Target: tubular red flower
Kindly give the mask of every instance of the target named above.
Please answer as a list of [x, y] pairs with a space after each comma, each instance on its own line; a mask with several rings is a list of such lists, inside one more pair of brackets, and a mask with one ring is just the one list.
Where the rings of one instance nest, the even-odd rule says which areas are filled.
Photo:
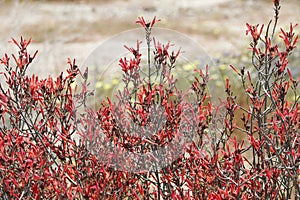
[[137, 45], [136, 49], [132, 48], [127, 47], [129, 46], [124, 45], [125, 48], [132, 53], [135, 57], [136, 58], [140, 58], [141, 57], [140, 50], [140, 44], [143, 42], [138, 40], [137, 41]]
[[10, 59], [7, 55], [6, 53], [5, 56], [1, 59], [0, 60], [1, 64], [5, 64], [3, 65], [8, 66], [9, 62], [9, 58]]
[[151, 29], [155, 24], [156, 23], [161, 21], [160, 19], [156, 19], [156, 15], [152, 20], [151, 22], [146, 23], [144, 17], [138, 17], [138, 21], [137, 19], [136, 23], [141, 24], [142, 27], [146, 29], [150, 29], [151, 31]]
[[247, 36], [250, 31], [251, 36], [252, 35], [254, 43], [256, 44], [259, 39], [263, 29], [264, 25], [263, 24], [258, 32], [258, 30], [259, 24], [258, 24], [254, 26], [247, 23], [246, 24], [247, 28], [246, 33]]

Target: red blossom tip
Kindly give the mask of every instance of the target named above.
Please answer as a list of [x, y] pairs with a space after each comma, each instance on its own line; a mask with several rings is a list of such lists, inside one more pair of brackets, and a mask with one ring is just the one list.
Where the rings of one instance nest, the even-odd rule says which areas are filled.
[[154, 24], [161, 21], [160, 19], [156, 19], [156, 15], [152, 20], [151, 22], [146, 22], [144, 18], [145, 17], [138, 17], [138, 21], [137, 19], [136, 23], [141, 24], [143, 28], [147, 29], [151, 28], [150, 29], [154, 26]]

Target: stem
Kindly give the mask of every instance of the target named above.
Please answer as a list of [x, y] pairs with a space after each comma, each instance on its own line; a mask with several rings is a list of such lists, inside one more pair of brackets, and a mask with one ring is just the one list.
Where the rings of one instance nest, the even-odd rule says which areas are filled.
[[150, 58], [151, 60], [150, 51], [150, 45], [151, 41], [150, 37], [151, 33], [151, 28], [147, 28], [146, 30], [146, 34], [147, 48], [147, 53], [148, 59], [147, 57], [148, 69], [148, 82], [150, 86], [151, 91], [152, 90], [151, 81], [151, 67]]
[[157, 163], [155, 163], [155, 169], [156, 167], [155, 172], [155, 173], [157, 181], [157, 190], [158, 200], [162, 199], [160, 197], [161, 190], [161, 186], [160, 181], [159, 174], [157, 166]]
[[275, 17], [274, 15], [275, 20], [272, 33], [272, 39], [274, 36], [277, 25], [279, 17], [279, 13], [280, 7], [279, 5], [275, 5], [275, 10], [274, 8], [275, 13]]

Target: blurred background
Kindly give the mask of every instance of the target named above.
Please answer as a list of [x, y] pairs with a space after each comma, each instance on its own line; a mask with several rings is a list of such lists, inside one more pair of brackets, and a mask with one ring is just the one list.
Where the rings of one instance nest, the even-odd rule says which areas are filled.
[[[12, 37], [19, 39], [21, 35], [26, 38], [31, 38], [35, 41], [29, 50], [33, 52], [38, 49], [39, 53], [34, 65], [34, 72], [42, 76], [50, 74], [56, 74], [65, 69], [67, 58], [76, 58], [80, 66], [91, 52], [104, 41], [123, 31], [138, 27], [135, 23], [138, 16], [143, 16], [149, 21], [154, 15], [163, 20], [157, 26], [174, 30], [184, 34], [196, 41], [221, 68], [229, 64], [243, 64], [249, 62], [247, 47], [252, 38], [245, 36], [245, 23], [257, 24], [266, 23], [274, 17], [272, 0], [154, 0], [150, 1], [132, 0], [70, 0], [66, 1], [52, 0], [4, 0], [0, 1], [0, 53], [1, 57], [6, 52], [15, 52], [16, 48], [12, 44], [7, 42]], [[282, 5], [279, 23], [279, 27], [288, 28], [290, 22], [299, 23], [300, 0], [282, 0]], [[295, 54], [299, 64], [300, 53], [299, 48]], [[124, 44], [118, 44], [122, 49]], [[297, 30], [299, 34], [299, 26]]]

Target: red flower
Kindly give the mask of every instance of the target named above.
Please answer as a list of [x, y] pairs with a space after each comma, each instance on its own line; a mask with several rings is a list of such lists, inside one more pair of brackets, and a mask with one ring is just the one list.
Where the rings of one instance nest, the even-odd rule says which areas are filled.
[[298, 35], [294, 38], [295, 35], [294, 32], [293, 33], [295, 27], [299, 25], [297, 24], [294, 25], [290, 24], [290, 30], [289, 32], [285, 32], [283, 29], [279, 29], [281, 30], [281, 35], [278, 37], [282, 38], [286, 46], [287, 51], [291, 51], [292, 49], [296, 48], [296, 44], [298, 41]]
[[142, 41], [138, 41], [137, 39], [137, 48], [136, 49], [132, 48], [127, 47], [129, 46], [124, 45], [125, 48], [132, 53], [135, 57], [135, 58], [139, 59], [141, 56], [140, 52], [139, 54], [140, 47], [140, 43], [141, 45]]
[[0, 93], [0, 107], [3, 107], [5, 109], [0, 109], [0, 114], [2, 114], [2, 113], [7, 111], [7, 105], [8, 101], [7, 97], [3, 94]]
[[24, 51], [31, 42], [32, 41], [31, 37], [29, 40], [23, 39], [23, 37], [21, 37], [21, 40], [19, 44], [14, 38], [11, 38], [12, 40], [8, 42], [12, 42], [17, 46], [18, 46], [21, 51]]
[[6, 53], [5, 55], [1, 60], [0, 58], [0, 63], [6, 65], [4, 66], [8, 66], [9, 60], [10, 59], [7, 55]]
[[246, 23], [247, 28], [246, 33], [247, 36], [250, 31], [251, 36], [252, 35], [254, 43], [256, 44], [258, 40], [259, 39], [263, 29], [264, 25], [262, 25], [260, 31], [258, 31], [258, 28], [259, 24], [258, 24], [254, 26], [250, 25], [251, 24]]
[[150, 22], [146, 23], [144, 17], [138, 17], [138, 20], [135, 22], [141, 24], [143, 28], [144, 27], [146, 29], [151, 29], [156, 22], [160, 22], [162, 20], [158, 19], [157, 21], [156, 17], [157, 16], [155, 16], [152, 21], [153, 22]]
[[128, 70], [128, 63], [125, 57], [124, 59], [122, 58], [120, 58], [119, 63], [120, 67], [121, 65], [122, 71], [127, 72]]
[[121, 66], [123, 72], [124, 71], [126, 73], [128, 73], [128, 71], [132, 71], [134, 68], [139, 66], [139, 60], [135, 59], [131, 59], [128, 61], [125, 56], [124, 60], [122, 57], [119, 61], [119, 66]]

